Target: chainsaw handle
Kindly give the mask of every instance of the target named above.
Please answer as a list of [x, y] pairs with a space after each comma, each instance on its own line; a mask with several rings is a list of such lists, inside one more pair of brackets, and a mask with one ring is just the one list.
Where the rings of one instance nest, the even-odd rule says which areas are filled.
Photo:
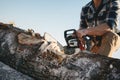
[[68, 29], [70, 30], [65, 30], [64, 33], [65, 40], [67, 37], [67, 35], [70, 35], [70, 32], [74, 32], [72, 34], [74, 34], [75, 32], [75, 37], [76, 35], [76, 30], [74, 29]]
[[[72, 33], [70, 34], [73, 34], [73, 37], [78, 38], [77, 33], [78, 32], [74, 29], [68, 29], [70, 30], [65, 30], [64, 33], [64, 37], [66, 38], [68, 34], [69, 36], [71, 31]], [[88, 35], [84, 35], [86, 36], [82, 36], [82, 40], [83, 38], [84, 40], [88, 38], [85, 37], [91, 37]], [[75, 36], [74, 37], [74, 35], [75, 35]]]
[[[79, 46], [79, 40], [77, 36], [76, 31], [75, 29], [68, 29], [70, 30], [65, 30], [64, 33], [64, 37], [68, 47], [73, 48], [78, 48]], [[75, 46], [70, 46], [69, 41], [71, 40], [69, 39], [77, 41], [77, 45]]]

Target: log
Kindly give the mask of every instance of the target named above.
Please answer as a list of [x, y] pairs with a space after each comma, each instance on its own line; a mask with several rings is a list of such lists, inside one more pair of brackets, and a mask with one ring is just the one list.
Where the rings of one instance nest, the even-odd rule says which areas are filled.
[[22, 72], [20, 72], [16, 70], [1, 62], [0, 63], [0, 80], [35, 80], [26, 75], [21, 73]]
[[[31, 35], [33, 33], [14, 27], [12, 26], [14, 25], [4, 24], [0, 24], [0, 61], [10, 66], [18, 71], [19, 71], [27, 75], [32, 77], [36, 80], [120, 80], [120, 61], [119, 59], [111, 58], [105, 56], [93, 54], [82, 51], [74, 54], [68, 55], [59, 50], [57, 52], [53, 47], [50, 51], [50, 49], [52, 46], [46, 48], [48, 49], [40, 50], [44, 48], [42, 47], [41, 47], [46, 41], [41, 37], [42, 36], [38, 37]], [[32, 37], [27, 37], [26, 40], [21, 41], [21, 39], [25, 39], [20, 37], [23, 33]], [[45, 43], [49, 45], [51, 43]], [[57, 49], [59, 48], [54, 48]], [[37, 39], [37, 43], [36, 41]]]

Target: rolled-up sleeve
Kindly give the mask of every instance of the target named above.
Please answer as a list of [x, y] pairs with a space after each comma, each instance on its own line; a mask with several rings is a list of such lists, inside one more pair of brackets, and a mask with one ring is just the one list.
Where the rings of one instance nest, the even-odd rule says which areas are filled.
[[118, 21], [120, 13], [120, 1], [118, 0], [111, 0], [110, 7], [109, 12], [108, 10], [108, 15], [106, 19], [106, 21], [109, 27], [112, 29], [117, 26], [118, 26]]

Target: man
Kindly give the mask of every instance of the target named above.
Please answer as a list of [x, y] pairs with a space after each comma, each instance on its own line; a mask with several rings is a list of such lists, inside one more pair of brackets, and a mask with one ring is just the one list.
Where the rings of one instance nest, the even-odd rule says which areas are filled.
[[116, 33], [118, 33], [117, 25], [118, 27], [118, 19], [119, 21], [118, 17], [120, 13], [120, 1], [118, 0], [93, 0], [91, 1], [87, 4], [87, 5], [82, 8], [81, 16], [80, 27], [77, 31], [77, 34], [80, 39], [84, 36], [87, 35], [92, 36], [92, 39], [94, 43], [94, 46], [92, 46], [91, 51], [92, 52], [96, 54], [99, 54], [104, 55], [110, 57], [112, 57], [113, 52], [115, 52], [120, 46], [120, 36]]

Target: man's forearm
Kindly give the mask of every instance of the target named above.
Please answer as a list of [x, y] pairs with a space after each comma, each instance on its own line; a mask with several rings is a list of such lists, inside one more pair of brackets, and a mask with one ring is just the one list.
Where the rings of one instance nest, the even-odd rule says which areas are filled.
[[100, 25], [95, 27], [91, 27], [83, 30], [86, 30], [84, 31], [86, 35], [92, 35], [101, 36], [107, 32], [110, 31], [112, 31], [109, 26], [105, 23], [104, 23]]

